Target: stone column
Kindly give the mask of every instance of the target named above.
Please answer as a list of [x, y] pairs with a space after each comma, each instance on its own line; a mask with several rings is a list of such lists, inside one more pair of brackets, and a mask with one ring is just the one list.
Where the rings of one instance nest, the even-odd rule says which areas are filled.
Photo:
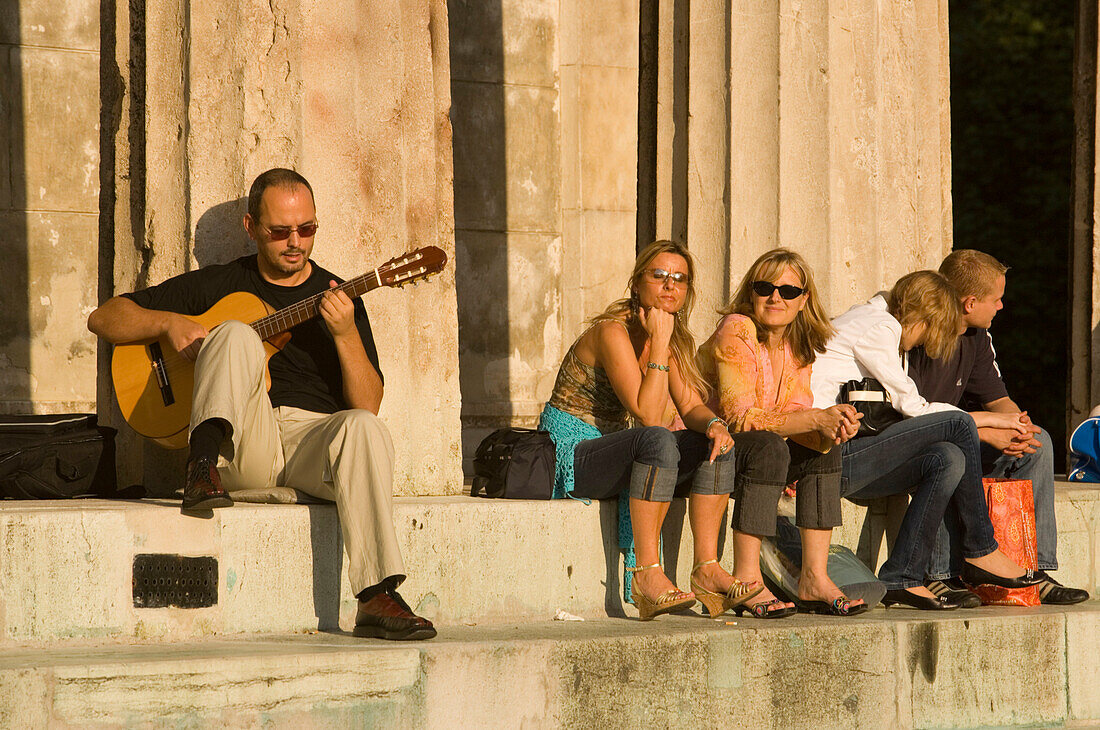
[[[227, 261], [254, 250], [241, 228], [249, 183], [260, 171], [277, 166], [295, 167], [313, 183], [321, 228], [314, 249], [315, 261], [349, 279], [407, 250], [428, 244], [443, 247], [451, 261], [443, 274], [416, 288], [376, 290], [365, 297], [387, 384], [380, 414], [392, 430], [397, 454], [396, 494], [453, 493], [461, 489], [456, 321], [446, 7], [443, 0], [381, 0], [374, 2], [299, 0], [230, 4], [211, 2], [147, 4], [139, 63], [144, 63], [144, 93], [130, 97], [128, 126], [141, 125], [142, 155], [129, 151], [133, 181], [130, 217], [141, 225], [115, 219], [114, 291], [127, 291], [203, 265]], [[166, 459], [151, 445], [146, 451], [145, 480], [160, 484], [170, 477], [149, 478]]]
[[1072, 238], [1070, 252], [1071, 291], [1070, 332], [1070, 380], [1068, 388], [1069, 407], [1067, 415], [1067, 429], [1070, 433], [1100, 401], [1100, 374], [1095, 353], [1100, 352], [1100, 306], [1097, 295], [1100, 290], [1100, 215], [1097, 157], [1097, 99], [1098, 15], [1096, 3], [1080, 0], [1077, 5], [1074, 83], [1075, 136], [1072, 166]]
[[4, 262], [0, 269], [0, 413], [94, 411], [96, 394], [96, 341], [85, 328], [86, 317], [96, 304], [97, 239], [100, 190], [99, 88], [100, 84], [100, 3], [86, 0], [63, 4], [17, 0], [0, 4], [0, 253]]
[[561, 113], [558, 3], [547, 0], [493, 0], [450, 3], [451, 88], [454, 104], [455, 207], [463, 437], [467, 466], [479, 441], [493, 429], [512, 424], [534, 426], [561, 344], [558, 286], [562, 262], [561, 171]]
[[801, 251], [814, 266], [827, 308], [836, 315], [915, 269], [935, 266], [951, 247], [950, 171], [947, 2], [900, 4], [861, 0], [734, 0], [730, 3], [696, 0], [690, 4], [687, 224], [688, 244], [705, 265], [693, 328], [703, 338], [715, 324], [714, 308], [724, 303], [750, 263], [761, 253], [778, 245]]
[[636, 213], [638, 58], [638, 0], [609, 3], [538, 0], [493, 0], [482, 3], [450, 2], [450, 22], [455, 131], [455, 196], [464, 453], [468, 463], [479, 441], [492, 429], [510, 425], [533, 426], [549, 394], [564, 351], [583, 328], [583, 321], [624, 293], [625, 278], [634, 257]]

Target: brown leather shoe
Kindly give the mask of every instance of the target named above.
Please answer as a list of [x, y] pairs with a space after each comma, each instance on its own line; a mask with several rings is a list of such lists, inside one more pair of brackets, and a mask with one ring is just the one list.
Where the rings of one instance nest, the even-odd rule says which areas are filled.
[[391, 640], [420, 640], [434, 638], [437, 633], [430, 620], [415, 615], [398, 593], [391, 588], [378, 593], [366, 601], [359, 602], [353, 634], [358, 637], [370, 637]]
[[187, 475], [183, 495], [182, 511], [194, 511], [233, 506], [233, 502], [228, 493], [222, 486], [215, 462], [208, 458], [202, 457], [187, 464]]

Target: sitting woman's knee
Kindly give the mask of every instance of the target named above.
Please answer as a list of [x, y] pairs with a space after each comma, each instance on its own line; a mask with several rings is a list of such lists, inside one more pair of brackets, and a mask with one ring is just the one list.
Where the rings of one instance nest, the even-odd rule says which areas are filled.
[[938, 442], [929, 446], [925, 453], [929, 458], [925, 461], [927, 465], [926, 470], [931, 470], [931, 475], [946, 485], [957, 486], [966, 471], [966, 458], [961, 448], [953, 443], [945, 442]]
[[642, 427], [633, 444], [633, 461], [664, 468], [675, 468], [679, 461], [679, 450], [674, 435], [666, 428], [658, 426]]
[[781, 436], [771, 431], [753, 431], [742, 434], [737, 434], [734, 438], [734, 449], [745, 462], [768, 466], [769, 470], [773, 469], [785, 475], [790, 461], [790, 453], [786, 440]]

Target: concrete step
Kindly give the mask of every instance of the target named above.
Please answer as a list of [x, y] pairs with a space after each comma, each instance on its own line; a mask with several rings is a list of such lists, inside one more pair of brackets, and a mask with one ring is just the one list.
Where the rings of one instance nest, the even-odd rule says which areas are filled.
[[1100, 722], [1100, 605], [1091, 602], [1063, 610], [986, 608], [943, 614], [880, 608], [855, 618], [797, 616], [777, 621], [726, 618], [715, 620], [689, 614], [661, 617], [649, 623], [618, 619], [444, 628], [434, 641], [397, 644], [330, 633], [219, 638], [173, 644], [10, 646], [0, 649], [0, 727], [17, 728], [213, 727], [316, 728], [377, 727], [426, 728], [880, 728], [1097, 727]]
[[[81, 500], [69, 502], [3, 502], [0, 510], [0, 644], [21, 641], [51, 642], [91, 638], [179, 640], [198, 636], [266, 632], [290, 632], [352, 626], [355, 604], [349, 586], [334, 506], [236, 504], [204, 520], [180, 515], [178, 502]], [[547, 620], [560, 608], [585, 617], [636, 615], [621, 599], [621, 557], [616, 540], [617, 515], [615, 502], [587, 506], [571, 499], [546, 502], [441, 497], [395, 499], [394, 518], [410, 577], [401, 591], [412, 606], [441, 625]], [[216, 601], [204, 608], [151, 607], [134, 599], [135, 559], [141, 555], [205, 556], [216, 576]], [[1057, 491], [1063, 582], [1099, 593], [1100, 488], [1064, 485]], [[672, 506], [664, 534], [664, 562], [680, 586], [687, 586], [692, 556], [683, 500]], [[875, 555], [883, 517], [846, 503], [845, 523], [833, 540]], [[722, 539], [727, 563], [731, 554], [728, 529]]]

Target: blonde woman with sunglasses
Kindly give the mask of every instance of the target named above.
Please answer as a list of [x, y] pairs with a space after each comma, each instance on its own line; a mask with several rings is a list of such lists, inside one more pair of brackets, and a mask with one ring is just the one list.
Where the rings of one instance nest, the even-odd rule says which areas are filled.
[[[694, 299], [694, 263], [685, 245], [660, 240], [640, 251], [628, 283], [628, 296], [612, 303], [570, 347], [561, 365], [553, 391], [539, 424], [551, 433], [557, 447], [558, 465], [555, 496], [603, 499], [628, 496], [630, 522], [638, 567], [632, 570], [631, 593], [642, 620], [691, 607], [699, 598], [712, 616], [739, 606], [762, 590], [762, 584], [736, 580], [718, 563], [717, 542], [722, 519], [736, 480], [744, 482], [747, 500], [761, 482], [769, 487], [773, 479], [767, 442], [734, 442], [725, 423], [702, 401], [703, 383], [694, 361], [694, 341], [686, 324]], [[693, 535], [694, 559], [690, 592], [678, 589], [660, 566], [660, 530], [674, 495], [690, 492], [688, 515]], [[687, 429], [670, 431], [678, 415]]]
[[[728, 421], [735, 434], [767, 432], [786, 440], [781, 466], [785, 478], [775, 486], [750, 530], [733, 527], [735, 577], [744, 582], [761, 581], [759, 560], [762, 537], [776, 535], [776, 508], [784, 485], [797, 481], [796, 523], [802, 536], [803, 558], [799, 581], [799, 601], [807, 611], [849, 617], [869, 608], [862, 600], [849, 600], [828, 576], [826, 566], [832, 528], [840, 524], [841, 447], [858, 430], [858, 413], [848, 404], [814, 409], [810, 383], [811, 368], [818, 353], [822, 351], [833, 330], [820, 303], [810, 267], [798, 253], [780, 248], [765, 253], [749, 268], [711, 337], [699, 348], [698, 363], [713, 392], [710, 405]], [[756, 618], [779, 618], [794, 613], [794, 605], [780, 601], [765, 590], [748, 609]]]

